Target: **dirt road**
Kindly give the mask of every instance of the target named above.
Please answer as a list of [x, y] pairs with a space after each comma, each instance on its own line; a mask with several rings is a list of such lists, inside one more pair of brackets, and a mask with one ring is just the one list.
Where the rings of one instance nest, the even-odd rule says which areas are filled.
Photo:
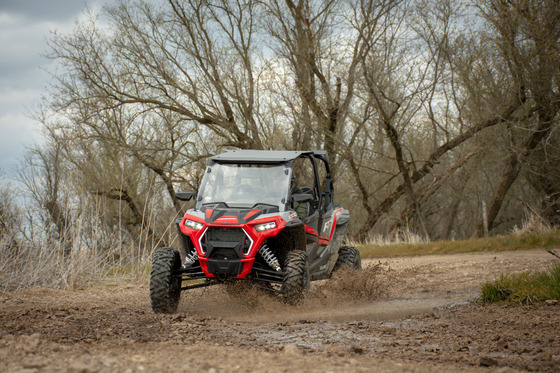
[[228, 289], [213, 287], [183, 294], [178, 313], [171, 315], [154, 315], [150, 309], [147, 284], [112, 287], [100, 287], [72, 292], [47, 290], [38, 290], [0, 295], [0, 372], [176, 372], [180, 371], [205, 372], [285, 372], [469, 372], [560, 371], [560, 303], [526, 307], [508, 307], [497, 305], [482, 305], [474, 302], [482, 283], [500, 275], [530, 269], [542, 269], [557, 260], [543, 250], [419, 257], [366, 262], [364, 271], [313, 284], [309, 298], [303, 306], [290, 307], [255, 289]]

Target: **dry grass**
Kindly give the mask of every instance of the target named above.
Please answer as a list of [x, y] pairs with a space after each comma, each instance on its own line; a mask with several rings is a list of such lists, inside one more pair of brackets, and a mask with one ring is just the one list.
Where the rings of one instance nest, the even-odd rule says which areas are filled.
[[145, 280], [149, 272], [149, 255], [135, 262], [131, 259], [130, 264], [122, 265], [114, 261], [115, 252], [99, 251], [88, 249], [73, 250], [69, 256], [62, 255], [62, 250], [55, 246], [47, 247], [41, 247], [28, 242], [8, 249], [4, 242], [0, 242], [0, 292], [17, 291], [33, 288], [45, 288], [75, 290], [95, 284], [102, 283], [109, 285], [113, 285]]
[[447, 254], [486, 251], [501, 251], [540, 248], [549, 248], [560, 247], [560, 230], [549, 223], [539, 215], [532, 211], [527, 211], [521, 227], [514, 227], [510, 235], [474, 238], [464, 240], [428, 241], [407, 229], [398, 232], [392, 237], [373, 236], [365, 243], [349, 243], [358, 248], [362, 257], [368, 258], [423, 255], [434, 254]]
[[394, 243], [378, 244], [374, 243], [355, 246], [360, 250], [362, 257], [376, 258], [381, 257], [408, 256], [435, 254], [445, 254], [460, 253], [482, 251], [501, 251], [540, 248], [549, 248], [560, 247], [560, 231], [557, 229], [551, 229], [540, 232], [522, 231], [506, 236], [499, 236], [480, 238], [474, 238], [466, 240], [438, 241], [426, 243]]
[[31, 288], [54, 288], [73, 289], [90, 284], [100, 277], [98, 269], [99, 261], [82, 254], [63, 257], [60, 250], [56, 250], [56, 247], [42, 247], [30, 242], [20, 243], [16, 246], [8, 245], [4, 242], [0, 242], [0, 291], [16, 291]]
[[74, 224], [70, 231], [70, 247], [63, 247], [60, 241], [41, 238], [15, 240], [6, 238], [0, 239], [0, 292], [13, 291], [18, 291], [31, 288], [77, 289], [100, 283], [110, 284], [118, 284], [147, 279], [151, 257], [151, 246], [134, 244], [123, 245], [119, 243], [118, 235], [101, 234], [89, 224]]

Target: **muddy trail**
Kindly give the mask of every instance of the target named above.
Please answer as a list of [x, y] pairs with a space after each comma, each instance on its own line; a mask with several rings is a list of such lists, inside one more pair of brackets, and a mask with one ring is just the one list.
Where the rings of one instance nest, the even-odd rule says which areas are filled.
[[552, 302], [536, 306], [508, 307], [500, 305], [482, 305], [475, 301], [482, 283], [508, 273], [546, 268], [558, 260], [543, 250], [430, 256], [364, 262], [365, 269], [356, 273], [343, 273], [331, 280], [314, 283], [306, 303], [297, 307], [286, 306], [276, 298], [257, 289], [214, 287], [183, 293], [178, 312], [172, 315], [155, 315], [150, 308], [147, 285], [106, 286], [76, 291], [37, 290], [0, 295], [0, 372], [176, 372], [180, 371], [213, 372], [247, 371], [268, 372], [361, 372], [465, 372], [560, 371], [560, 304]]

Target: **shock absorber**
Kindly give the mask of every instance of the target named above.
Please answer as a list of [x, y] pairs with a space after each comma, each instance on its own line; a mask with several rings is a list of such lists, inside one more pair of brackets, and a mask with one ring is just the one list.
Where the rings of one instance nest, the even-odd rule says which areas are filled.
[[186, 255], [184, 262], [183, 268], [186, 268], [190, 266], [195, 263], [198, 258], [198, 254], [197, 254], [196, 250], [192, 250], [189, 254]]
[[264, 245], [260, 248], [259, 252], [264, 259], [270, 267], [277, 271], [280, 271], [281, 269], [280, 265], [278, 260], [272, 251], [265, 245]]

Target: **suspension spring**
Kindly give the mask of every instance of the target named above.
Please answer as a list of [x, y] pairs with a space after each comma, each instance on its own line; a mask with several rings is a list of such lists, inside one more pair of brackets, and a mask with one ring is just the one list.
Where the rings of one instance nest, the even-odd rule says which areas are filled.
[[195, 263], [198, 258], [198, 254], [197, 254], [196, 250], [192, 250], [190, 254], [187, 254], [185, 258], [183, 267], [185, 268], [190, 266]]
[[281, 269], [280, 265], [278, 260], [272, 251], [265, 245], [263, 245], [259, 251], [259, 252], [264, 259], [270, 267], [277, 271], [280, 271]]

